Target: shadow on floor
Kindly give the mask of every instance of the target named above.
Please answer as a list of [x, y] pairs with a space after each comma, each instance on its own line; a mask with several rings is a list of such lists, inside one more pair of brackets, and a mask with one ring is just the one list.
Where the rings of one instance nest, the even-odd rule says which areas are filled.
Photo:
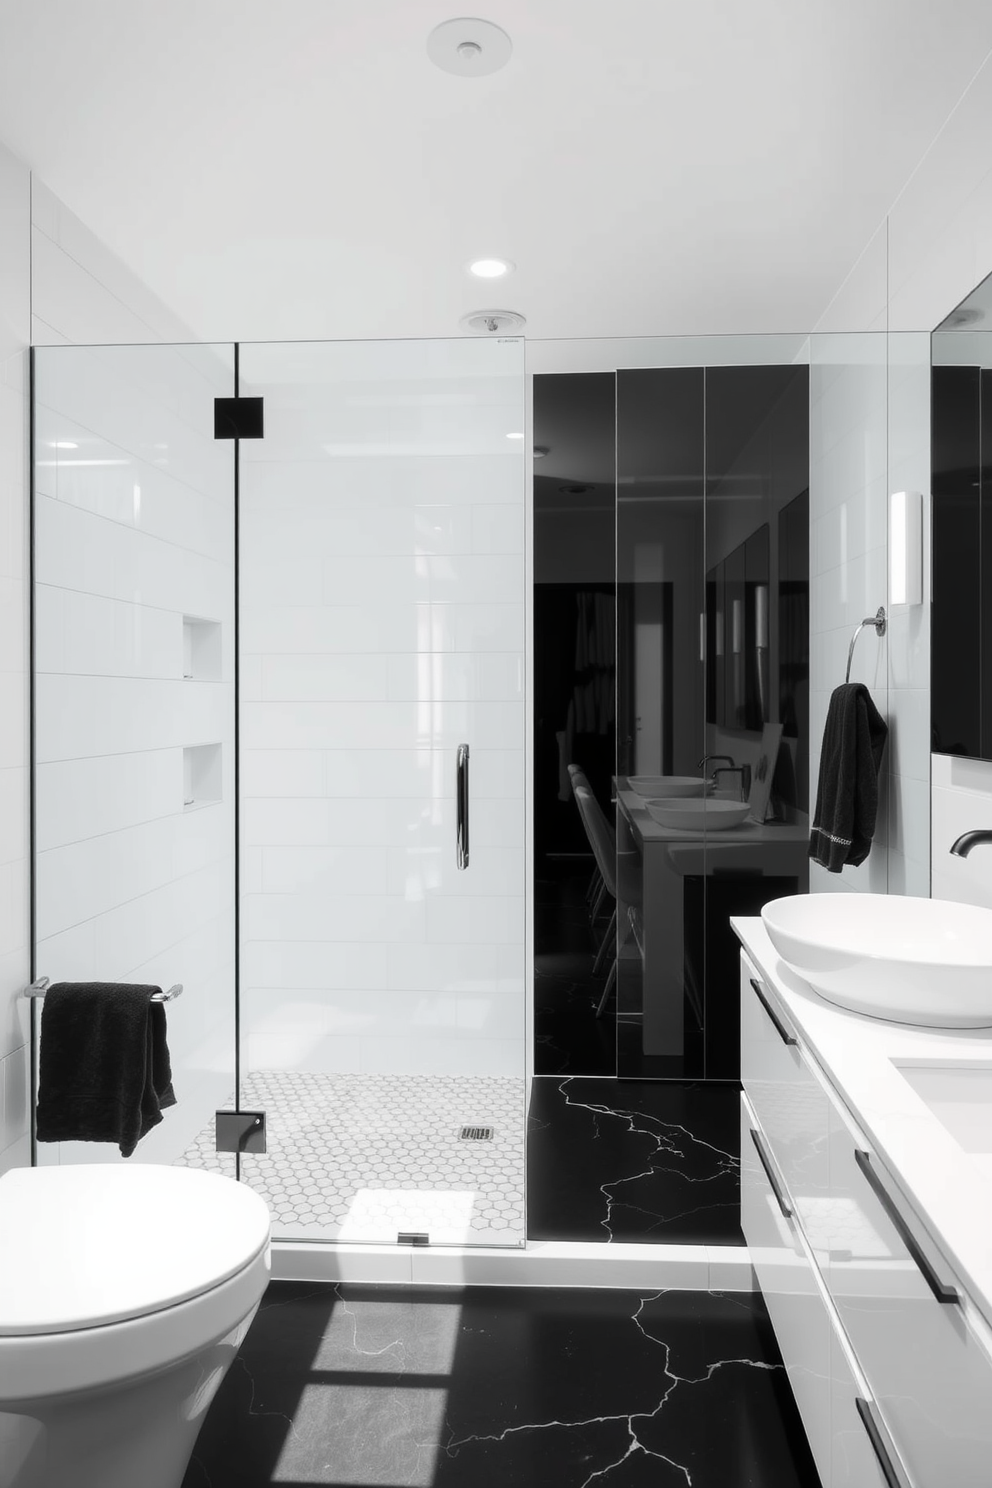
[[818, 1480], [761, 1298], [758, 1294], [521, 1288], [422, 1289], [312, 1285], [273, 1283], [240, 1353], [211, 1408], [182, 1488], [298, 1488], [319, 1483], [327, 1488], [585, 1488], [593, 1482], [618, 1488], [754, 1488], [818, 1488]]

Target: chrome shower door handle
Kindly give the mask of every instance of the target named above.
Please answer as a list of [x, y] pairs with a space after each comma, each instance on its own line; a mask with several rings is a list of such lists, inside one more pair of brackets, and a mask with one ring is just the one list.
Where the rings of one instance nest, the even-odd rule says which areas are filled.
[[457, 751], [456, 774], [457, 817], [456, 836], [456, 861], [458, 869], [463, 870], [469, 866], [469, 744], [459, 744]]

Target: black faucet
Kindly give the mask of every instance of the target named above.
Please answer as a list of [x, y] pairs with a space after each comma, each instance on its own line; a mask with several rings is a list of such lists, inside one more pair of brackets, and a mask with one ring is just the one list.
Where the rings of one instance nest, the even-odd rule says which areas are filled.
[[982, 829], [967, 832], [958, 837], [949, 849], [952, 854], [966, 858], [974, 847], [986, 844], [992, 844], [992, 830]]

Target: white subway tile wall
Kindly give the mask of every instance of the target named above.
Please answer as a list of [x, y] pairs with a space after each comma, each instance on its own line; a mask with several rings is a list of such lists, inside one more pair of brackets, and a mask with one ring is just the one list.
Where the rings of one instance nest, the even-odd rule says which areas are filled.
[[[141, 1145], [144, 1160], [174, 1159], [232, 1089], [234, 1056], [234, 446], [213, 438], [214, 397], [233, 393], [232, 348], [151, 346], [40, 348], [36, 354], [36, 631], [37, 967], [54, 980], [119, 980], [184, 985], [183, 996], [168, 1006], [169, 1040], [179, 1105]], [[119, 1160], [113, 1145], [65, 1143], [39, 1146], [40, 1162]], [[193, 646], [191, 622], [210, 623], [211, 646]]]
[[[29, 1007], [21, 995], [29, 974], [28, 753], [27, 716], [28, 343], [187, 341], [191, 334], [133, 274], [15, 157], [0, 145], [0, 635], [0, 1115], [0, 1170], [29, 1161]], [[63, 587], [44, 596], [36, 617], [39, 642], [61, 672], [88, 674], [92, 637], [107, 677], [152, 676], [161, 648], [156, 612], [134, 606], [119, 585], [92, 583], [77, 571], [89, 547], [66, 544]], [[64, 847], [99, 834], [101, 805], [109, 813], [107, 831], [132, 826], [159, 816], [164, 764], [159, 760], [147, 787], [142, 785], [139, 758], [115, 777], [113, 759], [96, 757], [52, 766], [52, 793], [39, 799], [39, 848]], [[148, 469], [143, 490], [146, 531], [169, 539], [168, 524], [181, 519], [180, 495], [159, 470]], [[136, 497], [125, 464], [101, 466], [100, 508], [108, 523], [124, 520]], [[62, 465], [59, 498], [66, 504], [93, 497], [92, 467]], [[94, 957], [93, 925], [69, 928], [63, 934]], [[73, 427], [65, 421], [65, 442], [94, 441], [97, 430]], [[118, 547], [110, 559], [111, 573], [131, 558]], [[39, 470], [51, 493], [54, 464]], [[114, 458], [94, 448], [93, 458]]]
[[27, 542], [28, 346], [30, 338], [30, 180], [27, 168], [0, 145], [0, 1171], [29, 1161], [28, 1090], [29, 1053], [27, 1004], [21, 995], [30, 970], [28, 893], [29, 889], [27, 688], [28, 682], [27, 597]]
[[[519, 344], [458, 342], [242, 348], [243, 390], [265, 396], [266, 438], [241, 447], [241, 635], [244, 906], [242, 974], [249, 1069], [292, 1069], [314, 1073], [522, 1075], [524, 1067], [524, 476], [522, 450], [505, 434], [522, 427], [522, 350]], [[467, 872], [455, 868], [455, 760], [462, 742], [471, 745], [471, 862]]]

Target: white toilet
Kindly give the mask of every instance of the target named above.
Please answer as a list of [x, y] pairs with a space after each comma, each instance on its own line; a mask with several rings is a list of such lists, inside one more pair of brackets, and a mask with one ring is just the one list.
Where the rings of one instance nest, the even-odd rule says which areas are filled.
[[0, 1179], [0, 1488], [179, 1488], [207, 1408], [246, 1334], [270, 1277], [270, 1221], [267, 1206], [253, 1190], [228, 1178], [191, 1169], [155, 1165], [87, 1165], [14, 1169]]

